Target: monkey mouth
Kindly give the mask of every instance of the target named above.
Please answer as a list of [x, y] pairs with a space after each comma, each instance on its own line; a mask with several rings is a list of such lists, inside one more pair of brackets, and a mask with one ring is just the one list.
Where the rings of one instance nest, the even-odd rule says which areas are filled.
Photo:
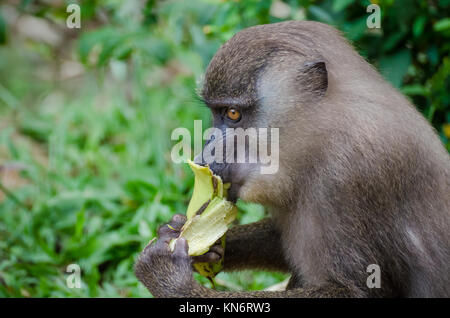
[[235, 204], [236, 204], [238, 197], [238, 191], [236, 191], [232, 188], [231, 187], [228, 191], [227, 200]]
[[227, 200], [230, 201], [235, 204], [239, 198], [239, 194], [242, 184], [239, 182], [226, 181], [226, 182], [230, 182], [231, 185], [227, 193]]
[[209, 166], [213, 173], [221, 178], [224, 184], [230, 183], [231, 185], [227, 192], [227, 200], [236, 203], [239, 197], [239, 192], [244, 180], [236, 175], [238, 173], [234, 170], [236, 165], [232, 165], [225, 163], [218, 163], [212, 162], [214, 163], [209, 164], [205, 162], [200, 162], [199, 165], [205, 166]]

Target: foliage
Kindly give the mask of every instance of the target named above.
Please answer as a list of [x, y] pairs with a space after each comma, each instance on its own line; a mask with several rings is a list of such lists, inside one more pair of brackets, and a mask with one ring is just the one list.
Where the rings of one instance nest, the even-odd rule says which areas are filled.
[[[155, 233], [158, 226], [168, 221], [173, 214], [185, 211], [192, 189], [193, 177], [188, 168], [170, 161], [171, 133], [175, 127], [186, 127], [193, 132], [193, 119], [209, 120], [209, 114], [195, 97], [195, 91], [207, 63], [220, 45], [238, 31], [248, 26], [291, 19], [312, 19], [335, 25], [343, 31], [363, 56], [373, 63], [392, 84], [408, 95], [434, 126], [450, 151], [450, 108], [449, 104], [450, 42], [449, 1], [378, 1], [381, 8], [381, 29], [368, 30], [366, 26], [368, 1], [320, 1], [290, 0], [286, 2], [249, 0], [129, 1], [81, 1], [82, 27], [79, 31], [65, 29], [66, 5], [73, 2], [22, 1], [18, 7], [6, 1], [0, 8], [0, 296], [73, 297], [150, 296], [144, 287], [137, 283], [132, 271], [134, 259]], [[286, 276], [281, 274], [247, 271], [248, 272], [219, 275], [219, 289], [261, 289], [283, 280]], [[37, 40], [19, 29], [17, 23], [21, 17], [32, 17], [51, 26], [62, 39], [54, 43]], [[260, 206], [240, 202], [239, 223], [253, 222], [265, 216]], [[82, 268], [82, 289], [67, 288], [65, 269], [74, 262]], [[204, 285], [209, 282], [197, 277]]]

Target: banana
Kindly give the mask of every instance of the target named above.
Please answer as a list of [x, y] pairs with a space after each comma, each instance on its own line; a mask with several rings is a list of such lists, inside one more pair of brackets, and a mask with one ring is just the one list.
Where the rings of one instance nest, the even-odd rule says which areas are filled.
[[[193, 194], [189, 203], [186, 214], [187, 220], [181, 231], [180, 236], [187, 240], [189, 248], [188, 254], [192, 256], [198, 256], [206, 253], [213, 244], [220, 240], [222, 246], [225, 250], [225, 234], [230, 224], [235, 220], [237, 213], [237, 207], [231, 202], [226, 199], [228, 189], [230, 184], [224, 184], [219, 176], [214, 175], [208, 166], [200, 166], [189, 160], [188, 164], [194, 173], [195, 177]], [[207, 278], [214, 284], [212, 280], [215, 276], [223, 268], [223, 256], [222, 259], [214, 263], [195, 263], [194, 267], [198, 273]], [[176, 239], [170, 242], [169, 246], [173, 250]]]

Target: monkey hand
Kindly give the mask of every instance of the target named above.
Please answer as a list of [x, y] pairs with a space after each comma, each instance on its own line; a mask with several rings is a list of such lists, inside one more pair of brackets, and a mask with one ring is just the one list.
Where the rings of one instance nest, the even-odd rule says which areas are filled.
[[177, 239], [173, 253], [169, 247], [169, 243], [173, 238], [178, 238], [182, 226], [186, 220], [185, 216], [177, 214], [172, 219], [170, 223], [159, 228], [158, 233], [159, 237], [157, 241], [153, 240], [150, 242], [140, 255], [135, 267], [135, 273], [137, 277], [149, 290], [154, 297], [179, 297], [188, 296], [194, 283], [192, 272], [192, 260], [188, 253], [188, 245], [186, 240], [182, 238]]
[[193, 263], [213, 263], [217, 262], [221, 260], [224, 254], [224, 249], [222, 245], [221, 239], [220, 239], [213, 245], [212, 245], [206, 253], [198, 256], [195, 256], [191, 259], [193, 259]]

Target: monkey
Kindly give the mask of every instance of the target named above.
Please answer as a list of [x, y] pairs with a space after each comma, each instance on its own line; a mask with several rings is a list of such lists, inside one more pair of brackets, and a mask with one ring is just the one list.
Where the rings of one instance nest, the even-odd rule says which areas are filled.
[[[224, 270], [262, 269], [275, 270], [292, 274], [285, 291], [217, 291], [198, 284], [193, 277], [192, 263], [199, 260], [187, 255], [188, 243], [180, 237], [172, 253], [167, 243], [178, 235], [186, 217], [176, 214], [169, 224], [159, 228], [159, 239], [149, 244], [140, 255], [135, 265], [135, 275], [155, 297], [443, 297], [450, 297], [450, 157], [434, 129], [406, 97], [389, 84], [351, 45], [337, 29], [325, 24], [309, 21], [289, 21], [250, 27], [239, 32], [219, 48], [207, 67], [200, 95], [212, 113], [213, 126], [224, 131], [231, 127], [279, 127], [279, 168], [275, 174], [261, 174], [257, 168], [261, 164], [211, 163], [210, 168], [226, 182], [231, 182], [229, 193], [230, 200], [240, 199], [261, 204], [267, 208], [270, 216], [256, 223], [231, 227], [227, 233], [225, 250], [211, 248], [200, 260], [216, 260], [224, 254]], [[369, 287], [367, 267], [372, 264], [380, 266], [380, 287]]]

